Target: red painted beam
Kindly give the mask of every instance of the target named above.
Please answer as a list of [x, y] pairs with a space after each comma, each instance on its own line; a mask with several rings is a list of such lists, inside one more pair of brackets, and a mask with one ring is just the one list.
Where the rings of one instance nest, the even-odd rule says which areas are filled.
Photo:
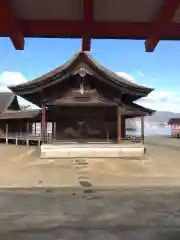
[[161, 37], [161, 32], [166, 28], [170, 28], [170, 24], [172, 19], [176, 12], [180, 3], [180, 0], [164, 0], [162, 5], [154, 22], [153, 25], [152, 29], [150, 33], [150, 37], [145, 41], [145, 48], [147, 52], [153, 52]]
[[[76, 38], [80, 38], [84, 35], [85, 36], [89, 36], [92, 38], [132, 38], [145, 39], [148, 35], [151, 24], [147, 23], [120, 22], [94, 22], [88, 25], [86, 29], [83, 21], [55, 21], [35, 20], [27, 21], [29, 20], [24, 20], [20, 22], [22, 31], [26, 37], [61, 37], [70, 38], [68, 37]], [[7, 35], [7, 31], [4, 27], [0, 25], [0, 35]]]
[[93, 5], [93, 0], [83, 0], [83, 15], [84, 29], [85, 35], [83, 35], [82, 40], [82, 50], [85, 51], [90, 51], [91, 49], [91, 37], [86, 34], [86, 28], [87, 30], [92, 23], [93, 21], [93, 11], [94, 13], [93, 7], [94, 3]]
[[[25, 37], [46, 37], [77, 38], [82, 38], [84, 31], [84, 25], [83, 21], [51, 21], [44, 21], [46, 20], [40, 21], [35, 21], [33, 20], [29, 21], [25, 20], [21, 20], [20, 25], [23, 33]], [[100, 22], [97, 23], [93, 22], [86, 31], [86, 35], [92, 38], [101, 39], [106, 38], [113, 39], [111, 38], [120, 39], [147, 39], [149, 35], [150, 30], [152, 26], [151, 23], [133, 22]], [[163, 28], [160, 32], [160, 38], [167, 40], [180, 40], [180, 23], [170, 23], [169, 28]], [[9, 30], [2, 24], [0, 24], [0, 37], [9, 36]]]
[[24, 37], [20, 28], [20, 26], [12, 11], [10, 7], [9, 2], [8, 0], [0, 0], [0, 16], [1, 26], [2, 24], [4, 29], [5, 28], [8, 33], [8, 36], [10, 36], [10, 38], [14, 46], [17, 50], [23, 50], [24, 48]]

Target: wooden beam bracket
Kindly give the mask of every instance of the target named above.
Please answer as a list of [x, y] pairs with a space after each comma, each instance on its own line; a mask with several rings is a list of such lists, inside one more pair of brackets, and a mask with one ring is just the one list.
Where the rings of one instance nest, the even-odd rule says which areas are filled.
[[150, 34], [149, 38], [145, 41], [145, 48], [147, 52], [153, 52], [158, 43], [162, 36], [162, 32], [164, 32], [168, 27], [170, 30], [171, 24], [172, 18], [173, 18], [180, 4], [180, 0], [164, 0], [162, 5], [154, 22]]
[[6, 29], [7, 32], [14, 46], [17, 50], [24, 50], [24, 38], [19, 22], [14, 15], [14, 13], [13, 13], [8, 0], [1, 0], [0, 3], [0, 19], [4, 29]]

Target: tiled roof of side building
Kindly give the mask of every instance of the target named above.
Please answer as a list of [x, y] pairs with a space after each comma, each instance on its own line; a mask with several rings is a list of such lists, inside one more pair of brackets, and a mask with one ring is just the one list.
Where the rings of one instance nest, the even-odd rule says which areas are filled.
[[180, 118], [170, 118], [168, 122], [169, 125], [180, 125]]
[[35, 109], [31, 110], [27, 110], [13, 111], [8, 111], [1, 113], [0, 114], [0, 119], [29, 119], [33, 118], [37, 116], [41, 113], [41, 109]]
[[0, 92], [0, 113], [4, 112], [9, 109], [12, 110], [20, 110], [20, 108], [17, 97], [14, 93], [10, 92]]

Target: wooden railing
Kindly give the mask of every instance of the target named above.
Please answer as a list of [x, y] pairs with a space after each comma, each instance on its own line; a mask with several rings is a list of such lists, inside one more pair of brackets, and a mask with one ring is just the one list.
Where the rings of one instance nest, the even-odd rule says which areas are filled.
[[29, 141], [38, 141], [38, 143], [41, 139], [40, 136], [34, 136], [30, 133], [7, 133], [9, 134], [4, 134], [0, 135], [0, 139], [4, 139], [7, 143], [10, 140], [15, 140], [17, 144], [17, 141], [21, 140], [22, 141], [27, 141], [27, 145]]
[[126, 135], [123, 139], [124, 140], [135, 142], [140, 143], [141, 141], [141, 137], [139, 136]]
[[[51, 133], [47, 133], [49, 134], [45, 134], [45, 142], [50, 142], [55, 141], [64, 142], [62, 141], [69, 142], [67, 141], [71, 142], [73, 141], [73, 142], [77, 142], [78, 144], [79, 140], [80, 139], [75, 139], [74, 141], [72, 140], [74, 139], [65, 140], [61, 139], [63, 140], [58, 139], [60, 140], [53, 138], [53, 137]], [[136, 143], [140, 143], [142, 139], [140, 138], [142, 137], [138, 136], [127, 135], [123, 138], [122, 139], [122, 140], [129, 141]], [[86, 139], [88, 140], [84, 140], [84, 143], [94, 142], [99, 143], [105, 142], [108, 143], [112, 143], [114, 142], [115, 144], [115, 141], [111, 140], [103, 139], [102, 140], [98, 139], [88, 139], [90, 140]]]

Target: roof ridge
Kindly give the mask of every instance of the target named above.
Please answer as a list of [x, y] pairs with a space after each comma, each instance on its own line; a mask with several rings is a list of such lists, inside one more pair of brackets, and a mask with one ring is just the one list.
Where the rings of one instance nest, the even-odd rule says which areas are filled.
[[114, 78], [115, 76], [115, 81], [116, 79], [119, 83], [120, 81], [118, 80], [122, 80], [125, 81], [131, 85], [132, 86], [136, 87], [140, 87], [142, 89], [151, 89], [152, 91], [155, 89], [147, 87], [146, 87], [137, 83], [134, 83], [130, 81], [125, 78], [120, 76], [111, 70], [106, 67], [98, 61], [92, 57], [93, 56], [89, 53], [86, 54], [84, 51], [85, 55], [87, 55], [90, 60], [103, 70], [104, 70], [108, 73], [112, 75]]

